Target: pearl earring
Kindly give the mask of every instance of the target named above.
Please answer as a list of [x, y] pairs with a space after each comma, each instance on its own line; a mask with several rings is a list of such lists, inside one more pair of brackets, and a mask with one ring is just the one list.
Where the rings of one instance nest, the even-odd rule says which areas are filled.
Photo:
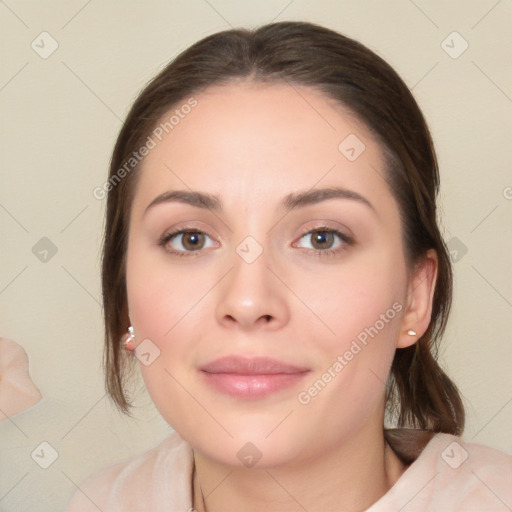
[[132, 326], [129, 326], [128, 329], [129, 333], [129, 337], [126, 339], [125, 344], [126, 345], [131, 341], [133, 340], [135, 336], [134, 335], [134, 330]]
[[409, 329], [407, 332], [407, 334], [411, 336], [415, 336], [417, 335], [416, 331], [412, 330], [414, 329]]

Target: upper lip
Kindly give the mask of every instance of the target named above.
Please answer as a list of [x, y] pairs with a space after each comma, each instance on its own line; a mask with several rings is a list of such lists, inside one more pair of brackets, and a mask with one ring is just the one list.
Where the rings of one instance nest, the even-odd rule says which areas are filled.
[[267, 357], [247, 357], [232, 355], [214, 360], [201, 367], [201, 370], [208, 373], [221, 373], [247, 375], [290, 374], [307, 372], [308, 368], [292, 365], [279, 360]]

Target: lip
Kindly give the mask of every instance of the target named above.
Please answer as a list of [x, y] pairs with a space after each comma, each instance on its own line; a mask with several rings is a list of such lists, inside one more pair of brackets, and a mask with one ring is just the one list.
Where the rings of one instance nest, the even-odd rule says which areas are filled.
[[226, 356], [213, 361], [201, 367], [200, 371], [207, 383], [218, 391], [236, 397], [246, 399], [260, 399], [295, 385], [309, 373], [310, 369], [290, 364], [273, 358], [262, 357]]

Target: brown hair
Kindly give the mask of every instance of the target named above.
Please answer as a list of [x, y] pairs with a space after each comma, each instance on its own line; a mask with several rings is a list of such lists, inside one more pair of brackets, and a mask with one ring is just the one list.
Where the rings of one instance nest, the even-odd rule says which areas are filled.
[[125, 388], [130, 364], [120, 341], [129, 326], [125, 270], [129, 215], [136, 182], [138, 165], [116, 183], [112, 181], [137, 149], [141, 147], [164, 114], [179, 102], [209, 87], [239, 80], [309, 86], [349, 108], [367, 126], [381, 146], [386, 163], [386, 179], [400, 209], [405, 256], [410, 271], [432, 247], [438, 254], [438, 273], [430, 325], [418, 342], [409, 347], [396, 350], [388, 383], [387, 408], [398, 426], [411, 426], [438, 432], [460, 434], [464, 426], [464, 410], [458, 390], [436, 362], [438, 342], [445, 330], [452, 300], [452, 271], [448, 253], [437, 224], [436, 202], [439, 186], [439, 172], [432, 139], [422, 113], [408, 88], [389, 64], [362, 44], [327, 28], [304, 22], [281, 22], [266, 25], [254, 30], [237, 29], [220, 32], [204, 38], [181, 53], [150, 82], [135, 101], [119, 134], [111, 160], [102, 266], [102, 282], [106, 341], [104, 359], [107, 392], [121, 411], [128, 414], [131, 406]]

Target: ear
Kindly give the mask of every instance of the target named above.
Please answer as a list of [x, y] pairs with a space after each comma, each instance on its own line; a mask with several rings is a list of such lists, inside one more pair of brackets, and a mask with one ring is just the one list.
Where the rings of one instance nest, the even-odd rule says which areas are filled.
[[134, 352], [136, 347], [135, 348], [135, 344], [133, 340], [127, 341], [129, 337], [129, 334], [122, 336], [122, 343], [124, 350], [128, 351], [129, 352]]
[[[416, 343], [428, 328], [431, 319], [433, 299], [438, 272], [438, 258], [435, 249], [430, 249], [416, 266], [409, 280], [406, 302], [406, 310], [402, 319], [402, 323], [400, 333], [397, 342], [397, 348], [404, 348]], [[407, 333], [410, 329], [414, 330], [417, 334], [412, 336]]]
[[126, 351], [132, 352], [136, 349], [135, 348], [134, 338], [132, 337], [133, 329], [133, 328], [130, 321], [130, 326], [128, 329], [128, 333], [123, 335], [122, 338], [122, 342], [123, 346]]

